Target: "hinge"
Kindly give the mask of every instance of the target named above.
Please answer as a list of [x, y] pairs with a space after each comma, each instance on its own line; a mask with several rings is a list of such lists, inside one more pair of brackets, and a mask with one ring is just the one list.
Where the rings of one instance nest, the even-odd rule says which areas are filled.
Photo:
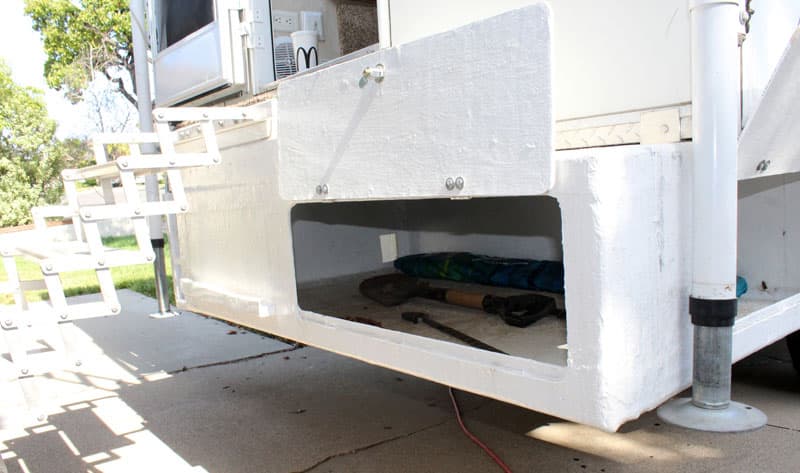
[[266, 22], [269, 15], [266, 7], [260, 2], [255, 2], [252, 0], [241, 0], [245, 5], [242, 6], [243, 16], [240, 32], [241, 36], [246, 37], [246, 47], [249, 49], [265, 49], [267, 42], [267, 35], [270, 33], [269, 26]]
[[740, 21], [741, 27], [739, 33], [739, 46], [741, 46], [745, 40], [747, 35], [750, 31], [750, 23], [753, 15], [755, 11], [751, 6], [751, 0], [745, 0], [740, 11]]

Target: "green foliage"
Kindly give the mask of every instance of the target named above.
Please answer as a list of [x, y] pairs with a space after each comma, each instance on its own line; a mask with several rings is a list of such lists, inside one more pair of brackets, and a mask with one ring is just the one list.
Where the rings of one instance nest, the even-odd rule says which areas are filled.
[[74, 102], [81, 100], [84, 91], [96, 72], [103, 74], [107, 79], [115, 83], [118, 89], [132, 105], [136, 103], [135, 94], [126, 89], [120, 73], [126, 73], [133, 79], [133, 61], [131, 25], [128, 0], [25, 0], [25, 13], [32, 18], [33, 29], [41, 33], [47, 58], [45, 65], [45, 77], [49, 86], [62, 92]]
[[60, 172], [63, 168], [63, 151], [54, 136], [56, 125], [48, 116], [41, 91], [28, 87], [19, 86], [13, 82], [9, 68], [0, 59], [0, 226], [9, 226], [30, 223], [30, 210], [32, 206], [55, 202], [61, 194]]

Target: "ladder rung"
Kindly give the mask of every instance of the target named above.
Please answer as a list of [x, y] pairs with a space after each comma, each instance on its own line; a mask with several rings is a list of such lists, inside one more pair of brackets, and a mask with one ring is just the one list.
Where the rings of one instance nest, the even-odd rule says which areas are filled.
[[141, 251], [125, 250], [103, 247], [103, 252], [100, 256], [100, 261], [92, 255], [87, 244], [83, 242], [65, 242], [65, 243], [45, 245], [39, 244], [23, 247], [18, 247], [19, 251], [43, 266], [43, 272], [48, 274], [89, 269], [107, 268], [127, 265], [144, 264], [152, 261], [152, 254]]
[[48, 242], [37, 240], [23, 245], [18, 245], [17, 250], [24, 255], [38, 262], [48, 259], [71, 255], [78, 255], [83, 254], [90, 255], [89, 247], [87, 243], [78, 241], [60, 242]]
[[185, 203], [174, 201], [160, 201], [156, 202], [144, 202], [137, 205], [132, 205], [127, 203], [121, 204], [111, 204], [87, 206], [81, 206], [80, 217], [86, 222], [103, 220], [140, 217], [155, 215], [164, 215], [184, 213], [188, 208]]
[[137, 176], [158, 173], [174, 169], [180, 169], [190, 167], [207, 166], [219, 163], [220, 157], [218, 153], [177, 153], [172, 155], [142, 155], [137, 157], [123, 156], [114, 161], [75, 169], [67, 169], [62, 172], [63, 179], [70, 181], [76, 181], [88, 179], [107, 179], [118, 175], [122, 172], [131, 171]]
[[62, 179], [69, 181], [76, 181], [90, 179], [100, 179], [113, 177], [119, 174], [119, 169], [116, 161], [113, 161], [105, 163], [98, 164], [76, 169], [65, 169], [62, 173]]

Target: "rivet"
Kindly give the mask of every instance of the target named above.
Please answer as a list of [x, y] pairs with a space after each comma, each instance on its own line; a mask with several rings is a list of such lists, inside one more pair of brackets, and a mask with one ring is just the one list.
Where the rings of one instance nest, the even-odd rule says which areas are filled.
[[661, 126], [661, 130], [663, 134], [668, 134], [670, 129], [668, 125], [664, 124]]
[[45, 265], [46, 272], [47, 271], [51, 271], [53, 270], [53, 266], [52, 264], [49, 264]]
[[159, 119], [163, 119], [164, 118], [164, 114], [163, 113], [159, 113], [158, 116]]
[[120, 308], [116, 306], [111, 308], [111, 312], [114, 314], [118, 313], [120, 310]]
[[120, 166], [124, 168], [128, 167], [128, 163], [127, 160], [123, 159], [121, 160], [119, 160], [119, 162]]
[[76, 360], [74, 364], [76, 367], [80, 367], [82, 365], [82, 361], [80, 360]]
[[142, 212], [140, 208], [137, 208], [134, 210], [134, 214], [137, 215], [141, 215]]
[[103, 259], [99, 259], [97, 262], [98, 266], [103, 266], [105, 265], [105, 261]]
[[247, 113], [246, 112], [242, 112], [242, 114], [241, 114], [243, 118], [246, 118], [247, 117]]
[[449, 190], [453, 190], [455, 186], [455, 184], [454, 180], [450, 177], [448, 177], [445, 182], [446, 189]]
[[203, 118], [207, 118], [209, 117], [208, 113], [204, 113], [202, 114]]
[[756, 171], [761, 172], [766, 171], [769, 166], [772, 162], [769, 160], [761, 160], [756, 167]]
[[29, 373], [29, 369], [25, 368], [23, 368], [20, 370], [22, 375], [28, 375]]
[[148, 255], [146, 258], [147, 261], [153, 261], [154, 257], [152, 255]]
[[315, 190], [316, 192], [316, 194], [321, 195], [322, 193], [322, 187], [321, 185], [317, 185]]
[[225, 124], [224, 120], [219, 120], [218, 119], [217, 124], [220, 127], [224, 127], [225, 125]]
[[68, 318], [68, 314], [61, 314], [60, 317], [61, 320], [66, 320]]
[[456, 178], [455, 183], [455, 187], [460, 190], [463, 189], [464, 185], [464, 179], [460, 176]]
[[176, 161], [174, 159], [170, 159], [172, 160], [169, 160], [169, 164], [171, 165], [175, 165]]
[[220, 158], [218, 157], [214, 157], [211, 162], [218, 163], [220, 162]]
[[10, 327], [13, 323], [13, 321], [9, 319], [9, 320], [4, 321], [4, 325], [8, 326]]
[[43, 414], [41, 414], [37, 416], [37, 420], [40, 422], [41, 422], [45, 421], [47, 417]]
[[186, 211], [188, 207], [186, 206], [188, 205], [181, 205], [180, 208], [181, 211]]

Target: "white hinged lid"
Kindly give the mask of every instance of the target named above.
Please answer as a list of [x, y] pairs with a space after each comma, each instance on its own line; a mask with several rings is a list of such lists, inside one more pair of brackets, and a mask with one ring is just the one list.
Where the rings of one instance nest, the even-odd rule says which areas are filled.
[[[494, 196], [543, 194], [553, 185], [552, 57], [550, 11], [544, 4], [526, 7], [471, 24], [287, 80], [279, 85], [277, 133], [279, 144], [280, 194], [287, 200], [337, 199], [346, 200], [389, 198]], [[377, 66], [382, 64], [384, 78], [377, 77]], [[363, 75], [366, 68], [374, 72], [370, 77]]]

